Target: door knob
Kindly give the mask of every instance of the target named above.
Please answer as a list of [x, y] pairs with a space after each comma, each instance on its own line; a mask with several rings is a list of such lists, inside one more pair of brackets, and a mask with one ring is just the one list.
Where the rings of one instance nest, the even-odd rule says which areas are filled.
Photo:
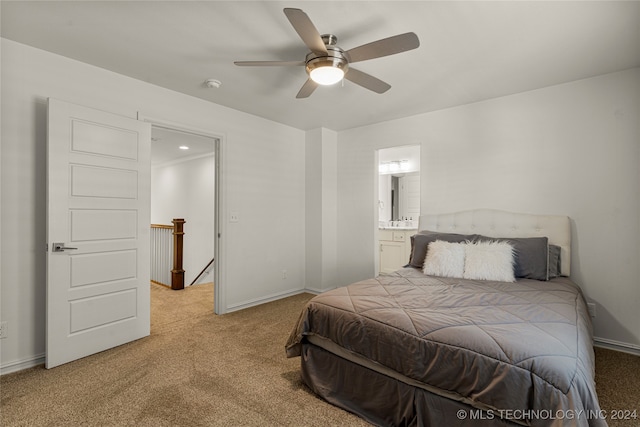
[[73, 247], [66, 247], [64, 243], [53, 243], [52, 247], [52, 251], [55, 252], [62, 252], [66, 250], [76, 250], [79, 248]]

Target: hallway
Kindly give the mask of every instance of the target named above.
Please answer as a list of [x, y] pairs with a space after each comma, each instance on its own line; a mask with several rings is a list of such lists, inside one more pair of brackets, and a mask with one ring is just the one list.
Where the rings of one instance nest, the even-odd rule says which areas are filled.
[[214, 296], [214, 287], [212, 282], [187, 287], [182, 290], [173, 290], [167, 287], [153, 283], [150, 284], [151, 314], [151, 335], [156, 334], [174, 326], [179, 326], [183, 321], [197, 317], [213, 314], [214, 310], [213, 300]]

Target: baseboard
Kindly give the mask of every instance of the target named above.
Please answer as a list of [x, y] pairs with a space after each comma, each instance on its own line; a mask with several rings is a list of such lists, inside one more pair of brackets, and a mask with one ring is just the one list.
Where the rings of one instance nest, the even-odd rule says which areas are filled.
[[598, 337], [594, 337], [594, 346], [622, 352], [629, 353], [635, 355], [640, 356], [640, 346], [628, 343]]
[[277, 300], [307, 292], [307, 289], [296, 289], [274, 294], [263, 297], [227, 306], [227, 313], [237, 311]]
[[45, 363], [45, 353], [29, 358], [21, 360], [15, 361], [0, 365], [0, 376], [3, 375], [19, 371], [41, 365]]

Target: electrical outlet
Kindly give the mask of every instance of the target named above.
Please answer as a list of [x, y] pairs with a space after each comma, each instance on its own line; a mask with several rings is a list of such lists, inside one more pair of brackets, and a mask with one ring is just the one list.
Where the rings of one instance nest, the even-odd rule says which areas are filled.
[[284, 279], [282, 280], [287, 279], [287, 271], [288, 270], [284, 269], [282, 271], [282, 279]]
[[2, 339], [7, 338], [8, 334], [8, 325], [7, 321], [4, 321], [0, 322], [0, 339]]
[[596, 304], [594, 303], [588, 302], [590, 303], [587, 303], [589, 313], [592, 318], [595, 318], [596, 316]]

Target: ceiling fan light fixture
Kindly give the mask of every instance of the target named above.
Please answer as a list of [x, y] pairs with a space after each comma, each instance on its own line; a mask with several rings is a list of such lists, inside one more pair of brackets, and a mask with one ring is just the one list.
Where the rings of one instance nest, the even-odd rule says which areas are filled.
[[321, 85], [332, 85], [341, 81], [344, 77], [345, 72], [341, 69], [333, 66], [324, 66], [315, 68], [310, 71], [310, 76], [312, 80]]
[[332, 85], [341, 81], [344, 77], [348, 68], [348, 62], [343, 58], [339, 56], [330, 56], [328, 57], [314, 57], [306, 62], [306, 69], [311, 79], [319, 85]]

